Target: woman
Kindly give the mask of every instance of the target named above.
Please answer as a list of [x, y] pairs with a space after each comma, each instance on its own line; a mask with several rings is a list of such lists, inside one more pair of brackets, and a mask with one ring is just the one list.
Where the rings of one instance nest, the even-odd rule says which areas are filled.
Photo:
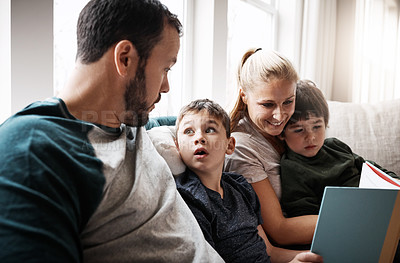
[[261, 213], [264, 221], [263, 227], [271, 242], [283, 246], [297, 244], [311, 244], [313, 234], [317, 219], [317, 215], [285, 218], [282, 212], [280, 204], [281, 187], [280, 183], [279, 166], [280, 158], [285, 149], [282, 141], [275, 136], [280, 134], [293, 113], [295, 106], [295, 95], [298, 76], [290, 61], [278, 53], [273, 51], [268, 52], [260, 49], [251, 49], [244, 54], [239, 66], [238, 77], [239, 93], [236, 104], [231, 113], [231, 131], [236, 140], [236, 148], [233, 154], [228, 156], [226, 160], [225, 170], [243, 175], [252, 185], [257, 194], [261, 204]]

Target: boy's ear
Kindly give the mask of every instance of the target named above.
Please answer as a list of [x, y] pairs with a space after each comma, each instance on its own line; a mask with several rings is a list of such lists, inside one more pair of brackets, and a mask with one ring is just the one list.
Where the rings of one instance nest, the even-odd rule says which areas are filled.
[[284, 141], [285, 139], [284, 132], [280, 132], [282, 133], [277, 136], [280, 140]]
[[234, 152], [235, 146], [235, 144], [236, 142], [234, 137], [231, 137], [227, 140], [229, 140], [228, 142], [227, 151], [226, 149], [226, 154], [230, 155]]
[[178, 150], [179, 152], [179, 145], [177, 141], [177, 139], [175, 136], [174, 140], [174, 144], [175, 142], [176, 147]]
[[139, 57], [136, 49], [134, 45], [130, 41], [126, 40], [122, 40], [117, 43], [114, 49], [114, 61], [116, 68], [117, 71], [120, 76], [124, 76], [131, 75], [131, 72], [136, 72], [137, 64], [138, 66]]

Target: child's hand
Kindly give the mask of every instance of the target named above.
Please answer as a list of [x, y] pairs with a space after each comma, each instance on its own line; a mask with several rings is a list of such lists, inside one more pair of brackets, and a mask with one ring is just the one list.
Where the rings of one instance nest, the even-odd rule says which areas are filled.
[[304, 252], [296, 255], [296, 257], [289, 263], [307, 263], [305, 262], [314, 263], [321, 263], [323, 262], [323, 258], [319, 255], [315, 254], [311, 252]]

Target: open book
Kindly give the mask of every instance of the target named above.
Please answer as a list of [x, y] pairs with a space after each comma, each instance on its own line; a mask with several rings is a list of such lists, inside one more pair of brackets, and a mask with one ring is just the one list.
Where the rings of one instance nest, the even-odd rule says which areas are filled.
[[396, 189], [400, 189], [400, 183], [370, 163], [366, 161], [363, 165], [360, 180], [359, 187], [362, 188], [377, 188]]
[[361, 178], [360, 188], [354, 187], [326, 187], [320, 209], [319, 216], [311, 248], [312, 252], [319, 254], [324, 257], [324, 263], [347, 262], [392, 262], [395, 254], [400, 236], [400, 185], [389, 176], [368, 162], [363, 166]]

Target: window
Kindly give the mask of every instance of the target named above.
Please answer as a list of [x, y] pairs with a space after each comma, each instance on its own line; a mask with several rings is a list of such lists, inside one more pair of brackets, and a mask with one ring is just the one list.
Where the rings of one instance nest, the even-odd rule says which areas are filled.
[[[236, 74], [238, 65], [242, 57], [246, 50], [253, 47], [267, 49], [276, 49], [277, 8], [276, 10], [275, 0], [266, 1], [256, 0], [228, 0], [228, 31], [227, 48], [228, 52], [227, 61], [227, 94], [235, 94], [237, 89], [236, 84]], [[236, 98], [232, 97], [231, 102]]]
[[53, 25], [54, 36], [54, 94], [61, 90], [74, 66], [77, 46], [76, 43], [76, 27], [79, 14], [81, 10], [89, 0], [71, 0], [67, 1], [59, 0], [54, 0], [54, 27]]
[[170, 90], [167, 94], [162, 94], [162, 98], [159, 103], [157, 103], [155, 108], [150, 114], [151, 117], [160, 116], [166, 116], [177, 115], [181, 107], [182, 96], [183, 92], [182, 93], [184, 78], [184, 69], [183, 71], [184, 58], [183, 53], [184, 55], [186, 44], [185, 39], [187, 35], [185, 31], [186, 17], [185, 13], [187, 9], [187, 1], [183, 0], [161, 0], [162, 3], [167, 6], [170, 11], [178, 16], [179, 19], [183, 26], [184, 34], [181, 38], [181, 43], [180, 50], [178, 56], [177, 62], [172, 68], [168, 75], [169, 82], [170, 86]]
[[[54, 93], [56, 94], [63, 86], [67, 80], [74, 66], [76, 53], [76, 26], [79, 14], [88, 1], [76, 0], [65, 1], [63, 0], [54, 0]], [[177, 115], [181, 105], [181, 98], [183, 83], [183, 53], [185, 48], [184, 35], [181, 39], [181, 48], [178, 56], [178, 60], [176, 64], [169, 73], [169, 78], [171, 89], [169, 93], [162, 95], [162, 100], [157, 104], [155, 110], [151, 111], [151, 116], [172, 115]], [[185, 25], [185, 18], [184, 13], [186, 9], [186, 0], [161, 0], [161, 2], [167, 6], [172, 13], [177, 14], [182, 24]]]
[[358, 102], [376, 102], [388, 100], [396, 98], [400, 98], [400, 80], [399, 76], [400, 62], [400, 35], [399, 10], [400, 6], [398, 1], [362, 0], [356, 0], [356, 15], [354, 57], [353, 89], [352, 100]]

